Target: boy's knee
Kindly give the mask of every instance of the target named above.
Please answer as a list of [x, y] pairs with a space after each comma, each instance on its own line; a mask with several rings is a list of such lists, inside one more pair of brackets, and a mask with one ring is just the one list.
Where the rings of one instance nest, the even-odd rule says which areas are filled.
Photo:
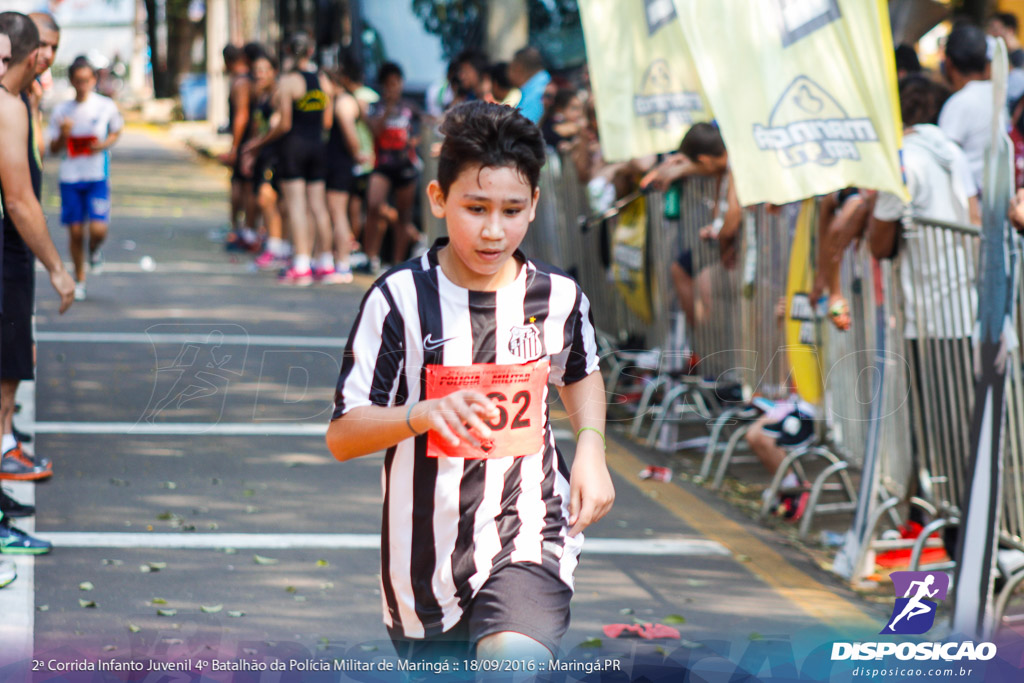
[[476, 656], [481, 659], [508, 659], [542, 661], [548, 661], [554, 656], [542, 643], [521, 633], [510, 631], [503, 631], [485, 636], [478, 641], [476, 647]]

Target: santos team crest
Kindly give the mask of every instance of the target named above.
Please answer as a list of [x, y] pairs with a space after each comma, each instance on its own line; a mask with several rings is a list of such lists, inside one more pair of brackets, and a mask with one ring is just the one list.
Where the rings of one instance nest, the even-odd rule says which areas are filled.
[[890, 573], [897, 599], [890, 618], [881, 634], [894, 634], [917, 635], [926, 633], [933, 625], [937, 608], [937, 601], [945, 599], [950, 584], [949, 576], [942, 572], [899, 571]]
[[516, 326], [511, 328], [511, 334], [508, 349], [512, 354], [527, 361], [536, 359], [542, 355], [540, 333], [538, 327], [534, 324], [522, 326]]

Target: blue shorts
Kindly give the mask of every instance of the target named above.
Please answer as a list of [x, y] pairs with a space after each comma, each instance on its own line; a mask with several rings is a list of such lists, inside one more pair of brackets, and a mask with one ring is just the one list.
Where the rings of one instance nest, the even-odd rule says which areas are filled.
[[60, 183], [62, 209], [61, 214], [61, 220], [64, 225], [91, 222], [109, 222], [111, 204], [110, 199], [110, 189], [108, 180], [72, 183]]

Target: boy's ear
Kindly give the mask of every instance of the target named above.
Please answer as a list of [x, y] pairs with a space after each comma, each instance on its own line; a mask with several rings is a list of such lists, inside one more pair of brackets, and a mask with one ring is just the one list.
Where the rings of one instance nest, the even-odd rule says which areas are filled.
[[445, 217], [445, 195], [438, 181], [433, 179], [428, 185], [426, 190], [431, 210], [433, 216], [440, 219]]
[[531, 222], [535, 219], [538, 203], [540, 192], [540, 188], [538, 187], [534, 189], [530, 211], [529, 221]]

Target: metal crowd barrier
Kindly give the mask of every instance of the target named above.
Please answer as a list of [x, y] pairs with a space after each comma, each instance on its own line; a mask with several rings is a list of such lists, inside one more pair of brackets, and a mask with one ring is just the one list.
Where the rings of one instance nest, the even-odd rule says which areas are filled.
[[[669, 448], [663, 438], [665, 427], [695, 420], [709, 427], [700, 476], [718, 487], [730, 466], [752, 461], [741, 455], [750, 421], [742, 419], [742, 406], [719, 395], [722, 385], [738, 385], [745, 400], [753, 393], [783, 400], [790, 390], [784, 338], [775, 314], [776, 302], [784, 294], [796, 208], [770, 212], [763, 206], [746, 210], [735, 268], [723, 267], [717, 242], [699, 239], [699, 229], [710, 222], [714, 193], [711, 180], [691, 179], [681, 185], [678, 218], [665, 218], [665, 197], [659, 193], [629, 196], [602, 214], [594, 215], [570, 157], [552, 153], [541, 175], [541, 202], [523, 247], [530, 256], [562, 268], [578, 280], [591, 301], [607, 373], [606, 388], [613, 395], [624, 380], [640, 378], [643, 391], [635, 407], [631, 434]], [[841, 287], [851, 307], [853, 330], [839, 333], [825, 320], [818, 321], [825, 385], [820, 444], [789, 455], [769, 488], [776, 492], [786, 471], [796, 470], [806, 481], [802, 461], [822, 458], [825, 468], [814, 476], [810, 505], [799, 530], [806, 537], [816, 514], [852, 511], [856, 495], [849, 473], [860, 468], [867, 445], [872, 402], [880, 392], [884, 398], [873, 512], [855, 581], [874, 571], [874, 552], [911, 547], [910, 569], [919, 569], [924, 548], [937, 545], [934, 533], [958, 524], [969, 450], [974, 384], [971, 336], [977, 315], [976, 282], [979, 236], [976, 228], [920, 218], [905, 224], [897, 257], [875, 262], [864, 245], [843, 255]], [[1020, 351], [1013, 351], [1007, 397], [1006, 462], [1001, 517], [1002, 548], [1020, 551], [1018, 562], [1000, 568], [1007, 581], [996, 602], [1001, 616], [1024, 579], [1024, 381]], [[647, 320], [628, 307], [612, 279], [614, 237], [621, 212], [637, 200], [646, 202], [647, 243], [644, 254], [652, 316]], [[677, 326], [678, 306], [670, 266], [683, 251], [689, 251], [699, 315]], [[891, 531], [907, 520], [912, 506], [932, 520], [915, 539], [891, 539]], [[1024, 283], [1021, 278], [1015, 322], [1019, 339], [1024, 340]], [[426, 207], [423, 228], [431, 239], [443, 233], [443, 223], [433, 218]], [[885, 341], [883, 385], [879, 385], [876, 353], [880, 337]], [[754, 275], [744, 272], [750, 240], [757, 240]], [[425, 153], [425, 178], [436, 172], [436, 160]], [[838, 500], [824, 501], [827, 492], [839, 492]], [[880, 302], [886, 313], [881, 321], [876, 315]], [[950, 568], [951, 561], [927, 567]]]

